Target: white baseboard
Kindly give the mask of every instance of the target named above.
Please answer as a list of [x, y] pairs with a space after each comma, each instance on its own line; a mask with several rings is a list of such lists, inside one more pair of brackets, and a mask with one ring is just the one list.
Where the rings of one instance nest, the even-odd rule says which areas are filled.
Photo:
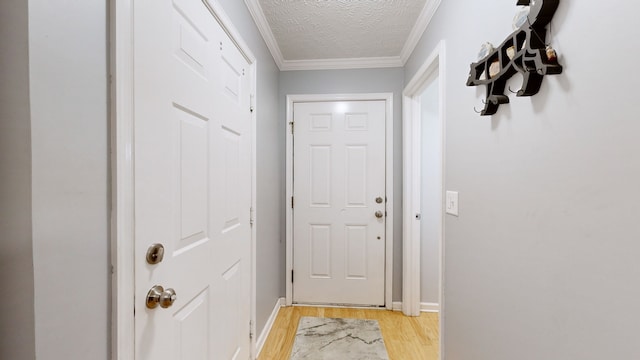
[[[440, 307], [438, 303], [430, 303], [424, 302], [420, 304], [420, 311], [423, 312], [434, 312], [439, 313], [440, 311]], [[392, 310], [395, 311], [402, 311], [402, 302], [393, 302], [392, 305]]]
[[285, 306], [285, 298], [278, 298], [276, 302], [273, 310], [264, 327], [261, 332], [256, 341], [256, 356], [258, 357], [264, 345], [274, 323], [281, 307]]
[[422, 302], [420, 305], [420, 311], [423, 312], [430, 312], [439, 313], [440, 311], [440, 305], [437, 303], [432, 303]]

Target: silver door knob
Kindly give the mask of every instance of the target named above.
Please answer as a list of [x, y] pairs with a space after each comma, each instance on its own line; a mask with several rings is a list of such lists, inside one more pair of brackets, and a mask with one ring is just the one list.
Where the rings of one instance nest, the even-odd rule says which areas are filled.
[[376, 211], [375, 214], [376, 218], [382, 218], [383, 216], [383, 215], [382, 211]]
[[162, 286], [156, 285], [151, 288], [148, 293], [146, 299], [146, 304], [147, 308], [152, 309], [156, 308], [159, 304], [163, 308], [167, 308], [173, 305], [173, 303], [177, 300], [177, 296], [175, 290], [170, 288], [165, 290]]

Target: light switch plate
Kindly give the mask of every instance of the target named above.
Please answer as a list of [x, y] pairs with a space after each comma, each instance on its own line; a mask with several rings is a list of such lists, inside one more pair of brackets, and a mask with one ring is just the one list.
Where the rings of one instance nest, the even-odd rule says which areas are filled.
[[446, 191], [446, 201], [445, 205], [446, 209], [446, 213], [451, 215], [458, 216], [458, 192], [456, 191]]

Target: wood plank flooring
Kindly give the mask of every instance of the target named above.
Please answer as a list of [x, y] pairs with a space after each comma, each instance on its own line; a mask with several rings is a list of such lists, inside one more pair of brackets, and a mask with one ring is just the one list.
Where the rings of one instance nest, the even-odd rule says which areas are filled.
[[258, 359], [263, 360], [288, 360], [291, 353], [299, 319], [303, 316], [338, 318], [349, 318], [372, 319], [378, 320], [390, 360], [437, 360], [439, 349], [439, 322], [437, 313], [423, 313], [418, 317], [406, 317], [400, 312], [384, 310], [308, 307], [299, 307], [282, 307]]

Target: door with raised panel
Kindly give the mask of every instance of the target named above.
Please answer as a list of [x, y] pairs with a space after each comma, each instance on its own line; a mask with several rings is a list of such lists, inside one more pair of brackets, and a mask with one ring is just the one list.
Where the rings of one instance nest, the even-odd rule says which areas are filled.
[[385, 101], [339, 101], [331, 102], [294, 103], [293, 238], [293, 303], [384, 306], [385, 273]]
[[[133, 147], [135, 184], [135, 359], [214, 360], [248, 359], [250, 352], [250, 304], [251, 232], [250, 225], [251, 183], [250, 66], [201, 0], [134, 0], [134, 120], [135, 142]], [[165, 255], [147, 258], [148, 249], [154, 243], [163, 245]], [[167, 288], [176, 292], [173, 299]]]

